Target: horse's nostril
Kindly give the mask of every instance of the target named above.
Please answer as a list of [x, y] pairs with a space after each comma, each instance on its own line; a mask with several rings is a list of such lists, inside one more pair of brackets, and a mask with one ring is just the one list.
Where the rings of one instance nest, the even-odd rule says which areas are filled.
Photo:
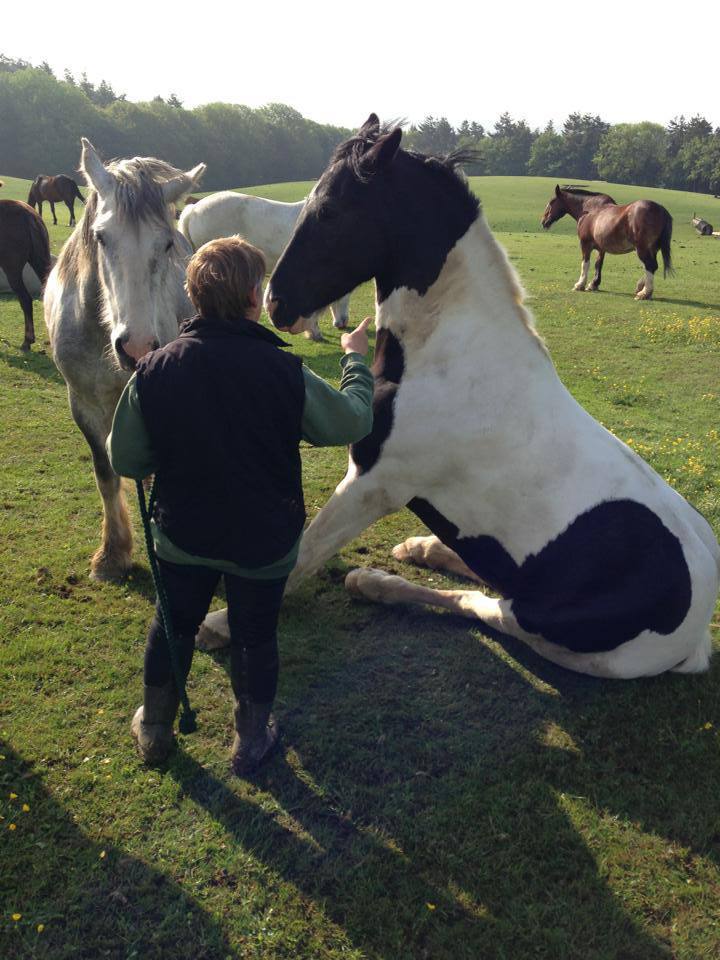
[[117, 337], [114, 343], [115, 352], [122, 368], [128, 370], [134, 370], [136, 366], [136, 361], [125, 351], [123, 343], [127, 341], [127, 336]]

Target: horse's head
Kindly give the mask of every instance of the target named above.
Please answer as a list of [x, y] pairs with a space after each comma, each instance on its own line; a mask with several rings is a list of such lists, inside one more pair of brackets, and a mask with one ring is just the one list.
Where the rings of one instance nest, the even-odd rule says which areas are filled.
[[276, 327], [295, 333], [302, 331], [305, 319], [369, 279], [376, 278], [378, 303], [385, 299], [395, 288], [407, 287], [423, 293], [437, 277], [449, 251], [478, 216], [479, 203], [453, 168], [470, 157], [458, 154], [445, 159], [429, 157], [400, 149], [402, 130], [382, 128], [376, 115], [372, 113], [358, 133], [337, 148], [328, 166], [306, 202], [289, 243], [273, 271], [266, 295], [266, 308]]
[[563, 193], [559, 186], [556, 183], [555, 192], [547, 204], [541, 220], [541, 225], [543, 229], [547, 230], [558, 220], [568, 212]]
[[35, 208], [39, 200], [37, 178], [31, 185], [28, 196], [27, 203], [34, 208]]
[[90, 188], [83, 228], [87, 243], [96, 246], [99, 277], [103, 297], [104, 321], [109, 328], [110, 342], [117, 360], [124, 369], [133, 369], [144, 353], [176, 337], [179, 322], [191, 309], [183, 287], [185, 264], [190, 251], [184, 239], [176, 230], [172, 205], [183, 195], [195, 187], [205, 170], [204, 163], [184, 173], [154, 158], [137, 158], [117, 161], [105, 166], [90, 142], [83, 138], [81, 169]]

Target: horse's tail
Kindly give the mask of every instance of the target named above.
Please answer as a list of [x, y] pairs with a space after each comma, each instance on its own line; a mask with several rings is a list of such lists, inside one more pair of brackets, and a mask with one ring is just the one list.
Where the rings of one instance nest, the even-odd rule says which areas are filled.
[[76, 197], [85, 205], [85, 200], [82, 195], [79, 188], [77, 183], [73, 179], [72, 181]]
[[659, 250], [662, 254], [664, 267], [664, 277], [674, 274], [671, 255], [671, 245], [673, 222], [672, 217], [668, 211], [664, 209], [664, 220], [658, 243]]
[[50, 272], [52, 265], [48, 230], [44, 223], [39, 217], [33, 216], [29, 223], [30, 247], [29, 262], [43, 286]]

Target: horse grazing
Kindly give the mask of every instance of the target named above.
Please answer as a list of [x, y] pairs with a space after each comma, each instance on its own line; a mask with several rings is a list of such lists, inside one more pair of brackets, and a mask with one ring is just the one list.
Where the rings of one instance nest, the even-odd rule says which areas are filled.
[[[707, 669], [711, 649], [709, 627], [720, 580], [720, 550], [708, 523], [644, 461], [585, 412], [563, 386], [526, 308], [517, 276], [488, 227], [475, 196], [454, 169], [462, 154], [440, 160], [400, 149], [401, 129], [384, 130], [372, 114], [357, 135], [338, 147], [301, 214], [291, 240], [271, 276], [266, 301], [275, 327], [294, 332], [300, 318], [373, 277], [377, 284], [374, 421], [372, 434], [351, 447], [348, 473], [305, 533], [293, 582], [306, 577], [379, 517], [408, 506], [436, 536], [411, 538], [393, 549], [394, 556], [465, 573], [501, 594], [498, 600], [477, 589], [433, 590], [371, 568], [351, 571], [345, 581], [352, 594], [387, 603], [408, 602], [444, 607], [523, 641], [548, 660], [582, 673], [619, 678]], [[199, 640], [214, 641], [227, 635], [222, 613], [209, 615]]]
[[122, 159], [104, 166], [91, 143], [83, 138], [81, 168], [90, 189], [85, 215], [63, 248], [46, 286], [45, 315], [55, 362], [66, 380], [72, 415], [90, 446], [98, 489], [103, 502], [104, 518], [101, 545], [92, 559], [91, 576], [97, 579], [117, 579], [125, 574], [131, 563], [132, 535], [118, 477], [112, 469], [104, 447], [117, 401], [137, 361], [150, 350], [176, 337], [179, 322], [193, 312], [184, 288], [185, 266], [191, 252], [184, 238], [175, 228], [173, 204], [196, 185], [206, 168], [203, 163], [185, 173], [156, 158]]
[[18, 298], [24, 315], [24, 338], [21, 349], [28, 350], [35, 341], [33, 317], [33, 296], [25, 281], [24, 274], [28, 266], [33, 270], [42, 287], [51, 269], [51, 258], [48, 231], [39, 215], [29, 206], [21, 201], [2, 199], [0, 203], [0, 270], [4, 275], [10, 288]]
[[[185, 208], [180, 217], [179, 228], [195, 249], [212, 239], [238, 234], [263, 251], [266, 259], [268, 271], [272, 271], [288, 242], [305, 202], [286, 203], [230, 191], [223, 191], [205, 197], [190, 208]], [[349, 296], [345, 296], [330, 306], [333, 317], [333, 326], [343, 330], [348, 324]], [[317, 315], [306, 319], [305, 330], [307, 336], [316, 341], [322, 341]]]
[[85, 201], [74, 179], [62, 174], [55, 176], [37, 176], [31, 186], [28, 197], [28, 204], [33, 207], [37, 205], [41, 218], [43, 200], [50, 203], [54, 225], [58, 225], [54, 204], [61, 201], [65, 203], [70, 213], [69, 226], [75, 225], [74, 201], [77, 197], [84, 205]]
[[[654, 275], [658, 268], [657, 251], [662, 253], [664, 265], [664, 277], [673, 272], [671, 256], [672, 218], [666, 208], [652, 201], [639, 201], [619, 206], [609, 195], [577, 188], [561, 188], [556, 184], [554, 195], [547, 204], [541, 222], [542, 227], [547, 230], [567, 212], [577, 221], [577, 230], [582, 253], [581, 275], [573, 289], [595, 291], [599, 289], [605, 253], [622, 254], [635, 250], [646, 271], [637, 284], [635, 300], [652, 299], [654, 284]], [[591, 252], [598, 250], [593, 281], [586, 286]]]

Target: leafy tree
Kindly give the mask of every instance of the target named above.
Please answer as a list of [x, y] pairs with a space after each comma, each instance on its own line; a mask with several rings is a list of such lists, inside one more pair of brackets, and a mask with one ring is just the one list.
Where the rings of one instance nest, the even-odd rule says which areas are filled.
[[597, 179], [598, 173], [595, 158], [602, 138], [611, 127], [598, 116], [589, 114], [581, 114], [576, 112], [569, 115], [564, 123], [562, 133], [564, 144], [564, 170], [569, 176], [584, 179]]
[[537, 134], [530, 129], [524, 120], [514, 121], [506, 111], [498, 120], [483, 151], [489, 172], [493, 174], [522, 175], [526, 173], [533, 142]]
[[533, 176], [562, 176], [566, 169], [566, 145], [565, 138], [555, 130], [551, 121], [533, 143], [527, 167], [528, 173]]
[[660, 183], [666, 152], [666, 130], [659, 124], [644, 122], [636, 124], [619, 124], [614, 126], [603, 136], [595, 160], [601, 178], [617, 182], [651, 186]]

